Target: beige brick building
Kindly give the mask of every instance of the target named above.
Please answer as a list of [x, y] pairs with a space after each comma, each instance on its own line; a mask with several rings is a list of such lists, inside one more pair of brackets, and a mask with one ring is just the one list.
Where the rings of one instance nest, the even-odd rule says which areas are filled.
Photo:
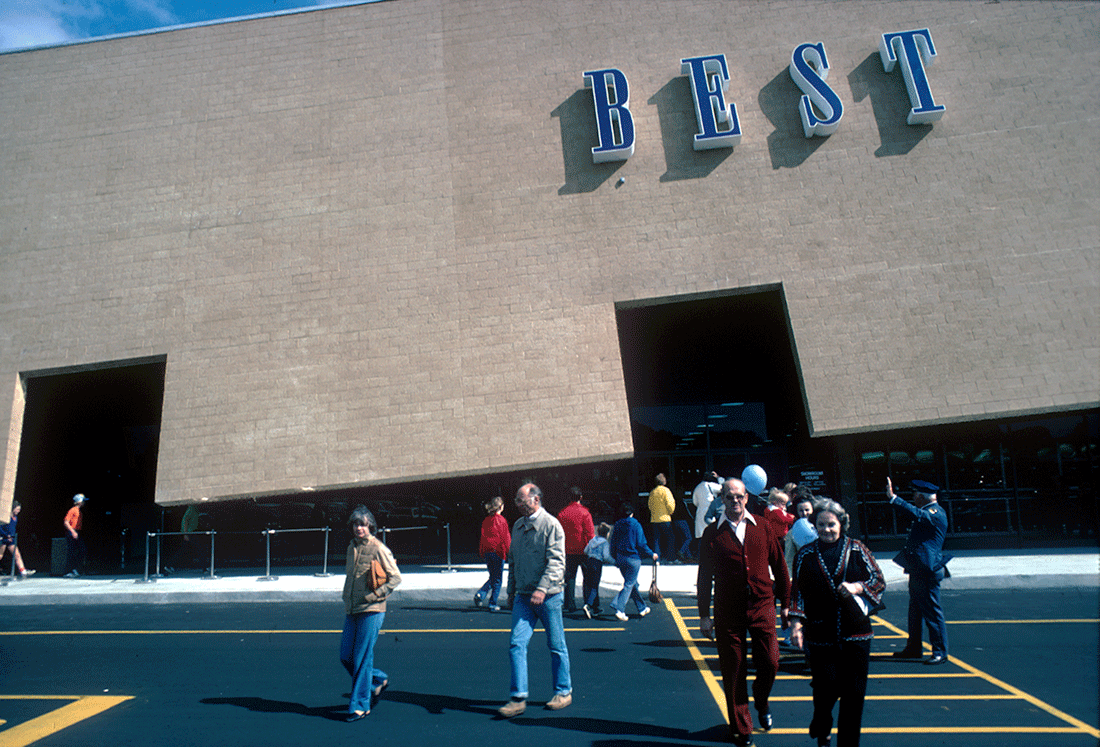
[[[156, 475], [142, 493], [103, 500], [169, 504], [349, 488], [580, 465], [625, 465], [635, 491], [661, 466], [689, 492], [704, 464], [733, 472], [760, 452], [778, 474], [807, 466], [847, 501], [870, 495], [882, 475], [927, 474], [948, 484], [958, 502], [1025, 498], [1059, 478], [1095, 517], [1100, 351], [1098, 342], [1100, 6], [1090, 2], [629, 2], [391, 0], [0, 55], [0, 383], [0, 422], [8, 432], [0, 505], [36, 499], [61, 507], [98, 466], [139, 469], [151, 443]], [[724, 54], [742, 138], [734, 147], [693, 151], [698, 118], [682, 58]], [[798, 117], [799, 91], [788, 71], [793, 51], [804, 42], [823, 42], [844, 114], [834, 135], [806, 139]], [[583, 73], [614, 67], [628, 79], [636, 148], [629, 160], [595, 164], [596, 112]], [[911, 103], [901, 65], [886, 73], [878, 51], [883, 34], [928, 28], [938, 54], [925, 73], [942, 118], [930, 124], [907, 125]], [[669, 424], [665, 407], [761, 403], [725, 451]], [[59, 445], [60, 432], [96, 433], [83, 414], [98, 401], [103, 436]], [[642, 442], [641, 407], [650, 407], [669, 443]], [[1018, 505], [997, 524], [973, 529], [1020, 531]], [[627, 319], [666, 337], [621, 336]], [[119, 458], [91, 448], [120, 438]], [[1053, 447], [1056, 468], [1038, 464]]]

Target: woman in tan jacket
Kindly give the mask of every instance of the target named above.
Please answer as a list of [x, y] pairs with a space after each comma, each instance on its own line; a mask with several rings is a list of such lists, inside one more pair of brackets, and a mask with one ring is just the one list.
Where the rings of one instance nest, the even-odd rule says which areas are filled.
[[386, 598], [400, 583], [401, 577], [391, 552], [374, 534], [377, 528], [374, 516], [367, 508], [360, 506], [353, 511], [348, 521], [354, 538], [347, 549], [346, 576], [343, 592], [346, 616], [340, 647], [340, 660], [353, 679], [346, 721], [352, 722], [362, 719], [370, 712], [373, 697], [378, 697], [388, 684], [388, 677], [384, 672], [374, 667], [374, 648], [385, 617]]

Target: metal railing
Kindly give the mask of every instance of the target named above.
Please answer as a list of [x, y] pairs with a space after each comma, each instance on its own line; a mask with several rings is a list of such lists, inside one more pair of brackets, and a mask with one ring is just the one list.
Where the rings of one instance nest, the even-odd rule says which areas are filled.
[[[193, 532], [146, 532], [144, 576], [135, 583], [151, 583], [165, 576], [162, 572], [162, 537], [181, 537], [208, 536], [210, 540], [208, 571], [201, 578], [206, 579], [218, 579], [215, 569], [216, 531], [195, 531]], [[328, 566], [330, 527], [298, 529], [265, 529], [258, 532], [265, 540], [265, 575], [258, 578], [257, 581], [271, 581], [280, 578], [271, 574], [271, 539], [273, 535], [294, 533], [319, 532], [324, 533], [324, 548], [322, 558], [322, 570], [314, 575], [318, 577], [328, 577], [332, 575], [328, 570]], [[457, 572], [452, 563], [450, 524], [443, 524], [446, 534], [446, 568], [440, 572], [449, 573]], [[379, 530], [383, 543], [388, 545], [389, 535], [394, 532], [429, 530], [429, 526], [383, 528]], [[221, 532], [222, 535], [256, 535], [257, 532]], [[150, 563], [155, 553], [155, 566], [150, 574]], [[151, 545], [154, 537], [156, 541], [154, 549]]]

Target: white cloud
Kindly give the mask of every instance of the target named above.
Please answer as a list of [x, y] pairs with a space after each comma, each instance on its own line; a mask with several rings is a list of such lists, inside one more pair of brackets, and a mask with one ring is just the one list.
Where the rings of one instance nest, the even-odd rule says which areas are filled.
[[151, 28], [179, 23], [169, 0], [3, 0], [0, 4], [0, 52], [66, 42], [140, 29]]

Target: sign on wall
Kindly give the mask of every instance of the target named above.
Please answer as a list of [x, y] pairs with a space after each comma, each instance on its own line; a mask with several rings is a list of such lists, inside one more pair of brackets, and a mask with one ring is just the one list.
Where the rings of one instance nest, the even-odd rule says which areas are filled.
[[[681, 58], [681, 74], [689, 76], [698, 128], [693, 138], [693, 147], [696, 151], [732, 147], [739, 143], [742, 135], [736, 105], [727, 98], [730, 81], [729, 67], [724, 53]], [[599, 142], [592, 150], [593, 162], [626, 161], [635, 151], [634, 121], [629, 108], [629, 85], [625, 74], [618, 67], [583, 72], [585, 87], [592, 91]], [[942, 119], [946, 107], [935, 104], [926, 70], [937, 55], [929, 29], [883, 33], [878, 48], [885, 73], [890, 73], [900, 64], [912, 108], [906, 118], [909, 125], [928, 124]], [[838, 130], [845, 109], [840, 98], [827, 82], [830, 69], [824, 42], [800, 44], [794, 49], [788, 69], [792, 79], [803, 93], [797, 104], [805, 138], [826, 137]]]

